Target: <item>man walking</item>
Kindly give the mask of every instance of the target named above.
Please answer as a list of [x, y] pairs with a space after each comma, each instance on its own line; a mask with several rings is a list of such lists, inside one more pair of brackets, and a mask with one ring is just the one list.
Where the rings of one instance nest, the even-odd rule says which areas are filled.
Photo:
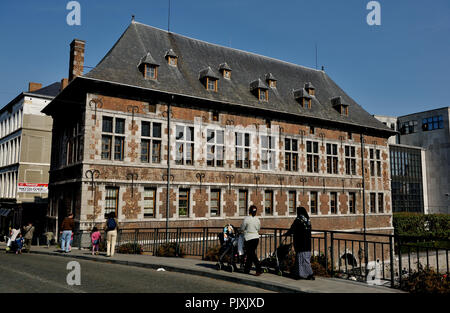
[[66, 217], [63, 221], [61, 225], [61, 232], [60, 230], [61, 236], [61, 252], [65, 252], [66, 253], [70, 252], [69, 250], [72, 233], [74, 226], [73, 213], [69, 213], [68, 217]]
[[32, 222], [30, 222], [29, 221], [28, 226], [24, 227], [24, 229], [23, 236], [25, 241], [26, 251], [29, 252], [31, 251], [31, 245], [35, 228], [32, 224]]

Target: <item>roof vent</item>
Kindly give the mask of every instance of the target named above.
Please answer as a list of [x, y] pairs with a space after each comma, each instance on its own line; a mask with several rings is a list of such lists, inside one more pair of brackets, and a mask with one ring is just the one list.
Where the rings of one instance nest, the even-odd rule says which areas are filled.
[[229, 79], [231, 78], [231, 73], [232, 69], [226, 62], [219, 65], [219, 70], [222, 74], [224, 78]]
[[308, 95], [315, 96], [315, 88], [311, 82], [307, 82], [306, 84], [305, 82], [305, 86], [304, 89], [310, 94]]
[[344, 101], [341, 96], [339, 96], [331, 99], [332, 106], [342, 115], [344, 115], [348, 116], [348, 110], [349, 104], [345, 102]]
[[310, 109], [311, 107], [311, 101], [312, 97], [310, 95], [305, 89], [306, 88], [301, 88], [303, 89], [295, 90], [293, 91], [294, 97], [302, 106], [302, 107]]
[[265, 76], [267, 82], [269, 86], [269, 87], [276, 88], [276, 84], [277, 80], [273, 74], [271, 73], [267, 73]]

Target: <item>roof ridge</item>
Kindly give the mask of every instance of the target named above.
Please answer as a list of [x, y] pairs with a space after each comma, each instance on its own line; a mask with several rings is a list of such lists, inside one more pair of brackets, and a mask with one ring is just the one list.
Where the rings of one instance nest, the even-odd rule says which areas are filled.
[[222, 48], [233, 50], [241, 53], [248, 54], [274, 61], [287, 64], [293, 66], [297, 67], [318, 72], [324, 72], [324, 71], [308, 67], [290, 62], [278, 59], [253, 52], [243, 50], [235, 48], [229, 47], [224, 46], [219, 44], [213, 43], [198, 39], [172, 32], [167, 31], [160, 28], [145, 24], [135, 21], [134, 24], [139, 24], [146, 27], [152, 28], [157, 30], [175, 35], [192, 40], [215, 46]]

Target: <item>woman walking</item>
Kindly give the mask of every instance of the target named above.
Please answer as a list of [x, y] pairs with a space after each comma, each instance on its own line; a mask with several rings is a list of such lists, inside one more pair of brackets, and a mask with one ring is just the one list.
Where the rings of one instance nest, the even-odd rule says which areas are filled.
[[297, 273], [296, 279], [300, 279], [315, 280], [310, 261], [311, 257], [311, 224], [309, 216], [304, 207], [297, 207], [297, 217], [294, 221], [289, 231], [281, 236], [287, 236], [294, 235], [294, 248], [296, 253], [296, 257]]
[[249, 274], [253, 262], [256, 268], [256, 277], [262, 274], [261, 265], [258, 259], [256, 252], [257, 247], [259, 243], [259, 237], [260, 223], [259, 219], [256, 215], [257, 209], [255, 205], [252, 205], [249, 209], [249, 216], [245, 217], [240, 229], [244, 233], [244, 237], [245, 241], [244, 245], [247, 255], [247, 257], [244, 268], [244, 273]]
[[117, 231], [119, 228], [118, 222], [116, 218], [115, 217], [115, 213], [111, 212], [108, 216], [105, 227], [107, 244], [107, 252], [106, 257], [110, 257], [114, 256], [117, 237]]

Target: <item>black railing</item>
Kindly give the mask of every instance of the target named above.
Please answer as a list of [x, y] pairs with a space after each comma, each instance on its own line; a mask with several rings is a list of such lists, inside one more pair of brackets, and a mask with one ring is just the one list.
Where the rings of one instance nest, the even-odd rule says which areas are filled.
[[[399, 285], [403, 277], [419, 267], [418, 264], [429, 266], [440, 272], [444, 271], [449, 272], [448, 249], [426, 247], [411, 243], [411, 238], [399, 237], [386, 234], [366, 233], [366, 238], [364, 242], [364, 233], [354, 232], [319, 230], [313, 230], [311, 242], [312, 255], [318, 257], [323, 261], [322, 265], [329, 275], [337, 277], [377, 284], [388, 284], [392, 287]], [[175, 243], [182, 250], [184, 255], [204, 258], [209, 249], [220, 245], [218, 234], [223, 231], [223, 227], [187, 227], [185, 228], [153, 228], [125, 229], [119, 230], [116, 245], [116, 251], [121, 245], [130, 244], [135, 249], [135, 253], [142, 252], [156, 256], [161, 246], [167, 243]], [[260, 233], [260, 240], [257, 251], [259, 258], [263, 260], [272, 256], [279, 245], [292, 243], [292, 237], [286, 238], [281, 236], [289, 229], [277, 228], [261, 228]], [[84, 235], [86, 243], [90, 244], [89, 233], [77, 233], [74, 237], [73, 246], [81, 248]]]

